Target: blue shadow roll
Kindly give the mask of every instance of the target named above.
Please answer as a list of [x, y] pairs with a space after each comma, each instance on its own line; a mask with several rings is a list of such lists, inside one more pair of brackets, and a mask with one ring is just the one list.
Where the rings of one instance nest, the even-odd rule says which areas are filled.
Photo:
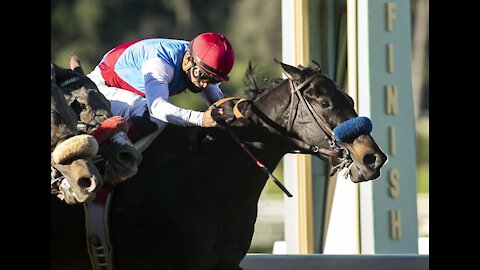
[[357, 117], [348, 120], [340, 124], [333, 130], [336, 141], [344, 142], [363, 134], [369, 134], [373, 128], [371, 120], [367, 117]]

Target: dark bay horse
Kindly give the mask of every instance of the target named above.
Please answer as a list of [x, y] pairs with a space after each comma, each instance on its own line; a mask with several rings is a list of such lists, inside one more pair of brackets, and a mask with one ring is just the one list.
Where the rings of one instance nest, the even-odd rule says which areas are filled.
[[[247, 101], [234, 105], [230, 103], [222, 105], [230, 116], [234, 111], [237, 119], [229, 121], [229, 129], [168, 126], [143, 154], [143, 160], [137, 174], [129, 180], [117, 185], [111, 198], [109, 229], [115, 269], [240, 269], [239, 265], [250, 247], [257, 215], [257, 203], [268, 177], [242, 149], [231, 136], [230, 129], [271, 172], [286, 153], [308, 153], [318, 157], [345, 171], [355, 183], [378, 178], [387, 158], [370, 135], [371, 122], [357, 116], [352, 99], [315, 65], [307, 68], [295, 67], [279, 62], [279, 66], [288, 79], [274, 81], [270, 87], [259, 88], [252, 68], [247, 69], [246, 83], [249, 90], [246, 96]], [[82, 209], [77, 208], [63, 214], [67, 216], [62, 225], [65, 229], [61, 232], [52, 230], [52, 269], [88, 269], [89, 264], [82, 221]]]
[[56, 83], [56, 75], [53, 63], [51, 69], [51, 136], [52, 192], [69, 204], [80, 203], [93, 199], [95, 193], [102, 183], [100, 175], [92, 160], [97, 155], [98, 149], [98, 144], [93, 136], [85, 134], [80, 135], [77, 129], [75, 112], [68, 106], [63, 93]]

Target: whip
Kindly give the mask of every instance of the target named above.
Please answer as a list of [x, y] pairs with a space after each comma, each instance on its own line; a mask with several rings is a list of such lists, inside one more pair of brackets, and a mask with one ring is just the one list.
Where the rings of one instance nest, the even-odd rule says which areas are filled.
[[248, 156], [254, 160], [258, 167], [260, 167], [264, 173], [268, 175], [281, 190], [289, 197], [294, 197], [277, 178], [271, 173], [269, 169], [254, 156], [249, 150], [246, 146], [233, 131], [230, 126], [226, 121], [220, 121], [216, 123], [218, 123], [224, 127], [226, 128], [229, 133], [233, 138], [241, 147], [247, 154]]

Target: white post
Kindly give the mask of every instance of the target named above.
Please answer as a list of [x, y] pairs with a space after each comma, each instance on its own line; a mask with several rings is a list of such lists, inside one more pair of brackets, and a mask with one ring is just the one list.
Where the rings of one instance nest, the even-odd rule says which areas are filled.
[[[285, 197], [285, 237], [287, 253], [292, 254], [308, 254], [313, 253], [313, 230], [312, 197], [311, 193], [312, 187], [312, 173], [311, 156], [307, 155], [288, 155], [284, 157], [284, 171], [285, 185], [292, 193], [294, 197], [290, 198]], [[308, 18], [308, 0], [282, 0], [282, 33], [283, 39], [282, 48], [283, 62], [292, 65], [296, 65], [300, 64], [304, 65], [309, 63]]]

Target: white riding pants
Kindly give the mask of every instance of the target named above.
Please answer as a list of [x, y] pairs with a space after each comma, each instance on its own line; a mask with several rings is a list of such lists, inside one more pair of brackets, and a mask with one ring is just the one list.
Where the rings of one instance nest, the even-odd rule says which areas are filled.
[[[146, 97], [145, 98], [130, 91], [120, 88], [107, 86], [103, 78], [100, 70], [98, 65], [91, 73], [87, 75], [97, 86], [100, 92], [110, 101], [112, 113], [113, 115], [117, 115], [126, 118], [133, 116], [142, 116], [145, 112], [145, 110], [148, 110]], [[160, 130], [164, 129], [167, 123], [164, 122], [154, 117], [150, 117], [150, 120], [156, 124]]]

